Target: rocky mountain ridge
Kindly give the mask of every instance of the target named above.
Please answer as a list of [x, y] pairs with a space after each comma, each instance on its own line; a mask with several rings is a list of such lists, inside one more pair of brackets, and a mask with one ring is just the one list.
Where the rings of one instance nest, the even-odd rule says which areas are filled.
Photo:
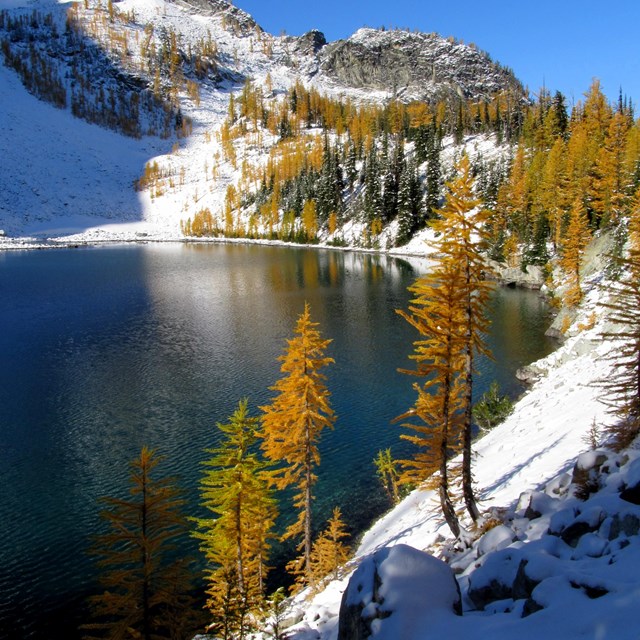
[[331, 81], [349, 87], [386, 91], [403, 100], [422, 100], [429, 101], [450, 97], [476, 100], [489, 98], [493, 94], [506, 89], [513, 89], [523, 93], [522, 86], [510, 71], [494, 63], [488, 55], [471, 46], [435, 34], [394, 30], [390, 31], [362, 28], [347, 39], [330, 43], [319, 52], [319, 72]]
[[[128, 13], [128, 22], [123, 29], [129, 36], [120, 60], [113, 60], [115, 66], [127, 67], [127, 59], [137, 55], [131, 40], [140, 38], [135, 34], [152, 26], [157, 30], [174, 29], [180, 40], [178, 47], [184, 63], [191, 64], [189, 52], [199, 37], [211, 36], [216, 45], [217, 63], [202, 80], [212, 81], [221, 88], [234, 81], [240, 85], [247, 79], [256, 79], [256, 75], [289, 76], [291, 82], [299, 80], [330, 92], [382, 100], [394, 97], [405, 101], [442, 99], [448, 97], [481, 100], [501, 91], [511, 90], [524, 95], [523, 87], [510, 70], [492, 61], [489, 55], [470, 45], [432, 33], [363, 28], [346, 39], [328, 42], [321, 32], [314, 30], [300, 36], [276, 36], [265, 32], [249, 14], [226, 0], [172, 0], [160, 3], [154, 2], [130, 3], [123, 0], [113, 4], [115, 12]], [[37, 4], [37, 12], [51, 11], [62, 32], [63, 27], [58, 18], [63, 7], [52, 1]], [[61, 32], [50, 34], [48, 53], [53, 58], [60, 55]], [[9, 44], [19, 42], [21, 33], [7, 32]], [[89, 39], [102, 46], [93, 33], [88, 33]], [[7, 24], [0, 24], [0, 37]], [[113, 52], [105, 50], [107, 56], [114, 58]], [[109, 22], [116, 24], [110, 12]], [[186, 76], [194, 69], [185, 68]], [[25, 10], [32, 9], [25, 1]], [[92, 10], [93, 2], [86, 5]], [[4, 52], [7, 58], [9, 46]]]
[[[321, 31], [312, 30], [300, 36], [271, 36], [274, 40], [274, 49], [286, 52], [284, 57], [277, 56], [285, 65], [302, 72], [304, 80], [332, 84], [337, 89], [347, 92], [364, 89], [373, 89], [404, 100], [432, 100], [450, 96], [474, 99], [484, 99], [501, 90], [511, 89], [523, 94], [523, 87], [510, 70], [492, 61], [489, 55], [470, 45], [432, 33], [425, 33], [396, 29], [391, 30], [362, 28], [346, 39], [328, 42]], [[215, 16], [223, 19], [226, 29], [238, 37], [250, 37], [259, 34], [268, 35], [250, 15], [226, 0], [177, 0], [176, 5], [186, 7], [203, 16]]]

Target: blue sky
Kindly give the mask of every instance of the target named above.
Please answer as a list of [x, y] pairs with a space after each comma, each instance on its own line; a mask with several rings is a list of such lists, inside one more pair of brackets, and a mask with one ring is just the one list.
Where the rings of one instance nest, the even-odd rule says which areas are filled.
[[534, 0], [526, 3], [515, 0], [482, 1], [460, 0], [449, 2], [442, 0], [370, 0], [366, 2], [346, 2], [342, 0], [234, 0], [235, 4], [251, 14], [264, 29], [277, 35], [284, 31], [291, 35], [299, 35], [314, 27], [323, 31], [328, 40], [345, 38], [362, 26], [408, 28], [454, 36], [468, 43], [473, 42], [496, 60], [513, 69], [519, 79], [535, 94], [543, 84], [552, 91], [561, 90], [566, 96], [569, 104], [581, 99], [590, 86], [593, 77], [599, 78], [603, 89], [610, 99], [617, 99], [620, 87], [633, 100], [637, 111], [640, 106], [640, 0], [617, 0], [611, 3], [599, 0]]

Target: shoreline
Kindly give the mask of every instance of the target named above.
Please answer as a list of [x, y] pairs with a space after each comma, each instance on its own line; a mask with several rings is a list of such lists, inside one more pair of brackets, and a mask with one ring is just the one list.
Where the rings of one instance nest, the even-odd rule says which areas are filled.
[[212, 237], [206, 238], [169, 236], [165, 237], [159, 237], [151, 235], [138, 235], [133, 237], [129, 236], [105, 238], [81, 237], [76, 238], [72, 236], [56, 239], [49, 237], [38, 238], [33, 236], [23, 236], [11, 238], [5, 236], [0, 238], [0, 256], [4, 252], [35, 251], [65, 249], [78, 249], [128, 245], [204, 245], [229, 244], [260, 245], [278, 247], [353, 252], [384, 256], [399, 259], [407, 259], [421, 264], [413, 264], [421, 271], [427, 270], [430, 261], [428, 253], [415, 250], [403, 250], [403, 248], [383, 249], [333, 245], [321, 242], [304, 244], [279, 240], [240, 238]]
[[[354, 252], [422, 262], [419, 269], [426, 271], [430, 262], [428, 249], [422, 252], [408, 247], [412, 244], [427, 243], [416, 236], [407, 246], [388, 249], [359, 247], [350, 245], [340, 246], [321, 242], [305, 244], [278, 240], [243, 238], [209, 237], [208, 238], [167, 236], [161, 237], [137, 233], [132, 237], [128, 236], [106, 238], [84, 237], [75, 238], [71, 236], [55, 239], [51, 237], [38, 238], [33, 236], [23, 236], [12, 238], [0, 236], [0, 255], [4, 252], [33, 251], [55, 249], [78, 249], [125, 245], [174, 244], [194, 245], [221, 244], [237, 244], [275, 246], [290, 248], [316, 249], [345, 252]], [[526, 271], [516, 267], [510, 267], [491, 261], [491, 267], [495, 275], [490, 279], [500, 286], [523, 288], [538, 291], [544, 296], [544, 283], [541, 268], [534, 265], [527, 266]]]

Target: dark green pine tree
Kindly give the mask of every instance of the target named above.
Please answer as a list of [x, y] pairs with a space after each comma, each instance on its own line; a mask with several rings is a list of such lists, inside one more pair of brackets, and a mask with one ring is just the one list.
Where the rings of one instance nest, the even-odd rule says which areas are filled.
[[429, 125], [420, 125], [415, 131], [413, 136], [416, 161], [419, 166], [427, 161], [427, 152], [429, 133]]
[[396, 240], [398, 246], [406, 244], [411, 238], [420, 225], [421, 207], [421, 187], [414, 158], [410, 158], [406, 164], [400, 178], [398, 197], [398, 234]]
[[291, 89], [291, 90], [289, 102], [289, 108], [292, 113], [295, 114], [297, 113], [298, 97], [297, 92], [295, 87]]
[[278, 131], [281, 139], [283, 140], [292, 136], [292, 130], [288, 115], [286, 111], [282, 116], [278, 126]]
[[338, 149], [336, 148], [333, 154], [332, 174], [333, 178], [333, 201], [334, 207], [332, 210], [337, 214], [341, 214], [344, 208], [343, 203], [343, 194], [345, 187], [345, 183], [343, 170], [340, 164], [340, 155]]
[[364, 209], [366, 221], [370, 223], [375, 219], [381, 217], [382, 211], [382, 201], [380, 171], [380, 166], [375, 143], [367, 156], [365, 168], [364, 185], [365, 183], [364, 205]]
[[404, 146], [401, 140], [398, 139], [388, 159], [387, 168], [383, 185], [382, 208], [382, 219], [385, 223], [389, 222], [395, 218], [398, 212], [398, 195], [400, 178], [405, 166], [404, 153]]
[[489, 131], [490, 125], [491, 120], [489, 112], [489, 105], [486, 99], [483, 103], [483, 130], [485, 133]]
[[441, 144], [440, 137], [436, 134], [434, 129], [428, 140], [428, 145], [426, 150], [427, 156], [427, 164], [425, 184], [424, 222], [434, 218], [439, 207], [443, 184], [440, 155], [440, 148]]
[[566, 138], [568, 130], [569, 123], [566, 104], [564, 95], [560, 91], [556, 91], [551, 104], [550, 108], [553, 114], [553, 124], [552, 133], [554, 136]]
[[342, 192], [344, 188], [344, 184], [342, 174], [342, 170], [340, 166], [338, 153], [332, 149], [328, 141], [325, 141], [325, 146], [323, 158], [323, 162], [317, 189], [316, 200], [317, 213], [319, 222], [325, 223], [332, 212], [339, 214], [342, 210]]
[[396, 215], [398, 207], [398, 184], [394, 172], [389, 168], [385, 174], [383, 181], [382, 203], [381, 220], [386, 223], [392, 220]]
[[358, 176], [356, 165], [356, 151], [354, 145], [350, 143], [348, 150], [345, 163], [345, 169], [346, 185], [348, 189], [353, 189]]
[[496, 135], [496, 141], [498, 145], [502, 144], [504, 136], [503, 124], [499, 106], [499, 104], [496, 109], [495, 118], [493, 122], [493, 129]]

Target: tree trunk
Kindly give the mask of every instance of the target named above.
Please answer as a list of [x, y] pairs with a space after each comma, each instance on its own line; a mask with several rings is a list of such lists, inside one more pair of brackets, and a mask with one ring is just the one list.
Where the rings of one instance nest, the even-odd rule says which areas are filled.
[[458, 538], [460, 534], [460, 525], [453, 504], [449, 495], [447, 461], [446, 438], [443, 438], [441, 448], [440, 473], [439, 494], [442, 511], [446, 522], [454, 536]]
[[449, 494], [448, 473], [447, 462], [448, 464], [448, 456], [450, 417], [450, 398], [452, 382], [450, 375], [446, 375], [442, 384], [443, 402], [442, 416], [443, 420], [442, 435], [440, 446], [440, 475], [439, 492], [441, 507], [445, 520], [454, 536], [458, 538], [460, 534], [460, 525], [452, 502]]
[[466, 387], [465, 408], [463, 431], [462, 466], [462, 486], [464, 502], [470, 517], [475, 523], [480, 517], [480, 513], [476, 501], [473, 489], [472, 464], [472, 353], [470, 348], [467, 355]]
[[472, 478], [472, 403], [473, 381], [473, 333], [472, 286], [469, 260], [467, 261], [466, 270], [467, 289], [466, 308], [466, 319], [467, 323], [465, 341], [466, 356], [465, 361], [465, 387], [462, 456], [462, 488], [465, 505], [470, 516], [474, 523], [481, 517], [477, 505], [473, 489]]
[[305, 473], [305, 510], [304, 535], [305, 576], [308, 583], [310, 579], [311, 573], [311, 552], [312, 542], [311, 519], [311, 509], [312, 497], [311, 493], [312, 479], [312, 461], [311, 448], [309, 440], [309, 435], [307, 432], [307, 445], [305, 465], [306, 466]]
[[150, 600], [149, 568], [150, 560], [147, 545], [147, 509], [148, 505], [147, 498], [147, 459], [141, 455], [142, 491], [141, 516], [141, 528], [142, 548], [141, 558], [143, 577], [142, 592], [143, 640], [151, 640], [151, 623]]

